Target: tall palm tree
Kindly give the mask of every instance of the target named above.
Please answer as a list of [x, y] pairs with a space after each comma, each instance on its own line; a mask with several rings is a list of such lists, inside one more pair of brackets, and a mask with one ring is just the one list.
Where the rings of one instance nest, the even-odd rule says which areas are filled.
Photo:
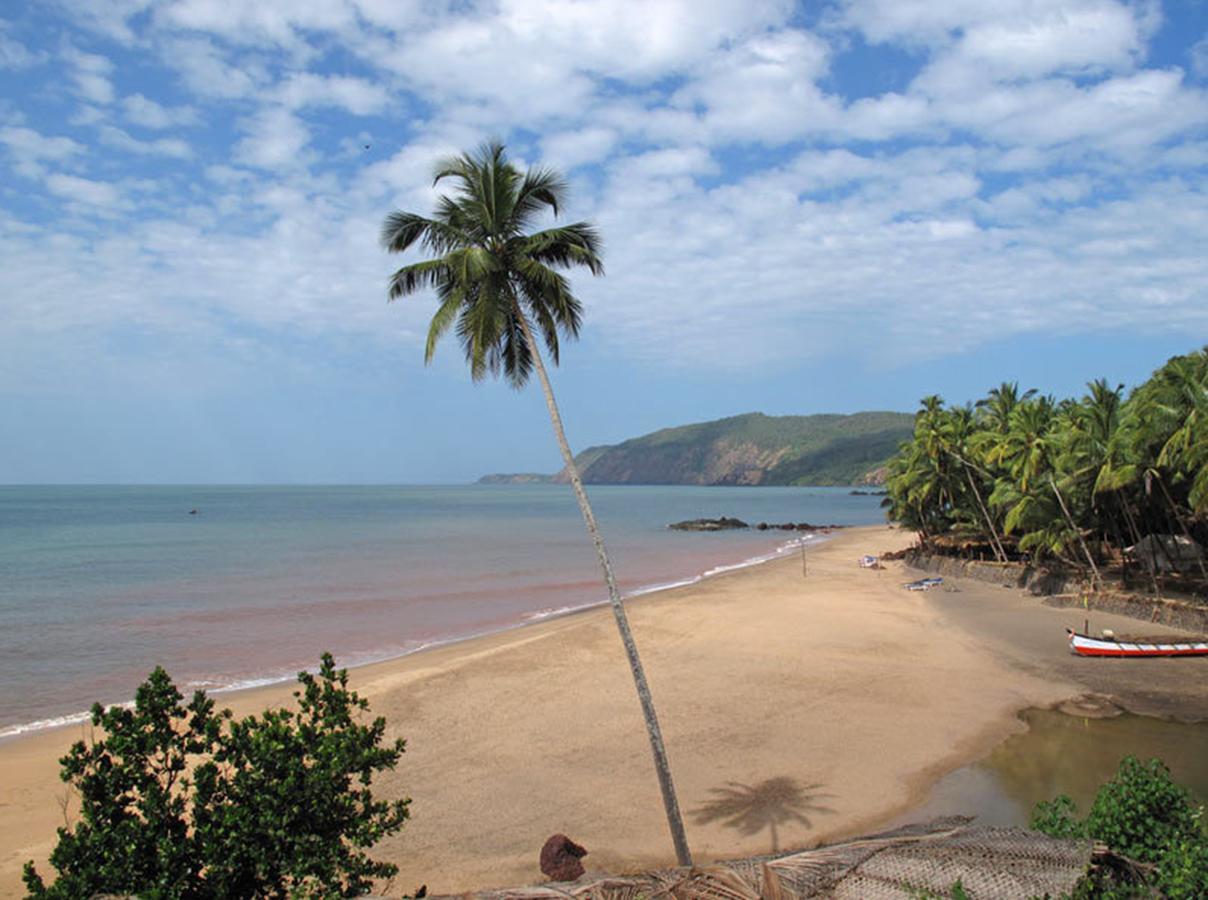
[[970, 461], [973, 454], [969, 445], [976, 432], [976, 425], [972, 407], [966, 406], [952, 410], [949, 427], [949, 452], [953, 454], [961, 464], [965, 472], [969, 486], [984, 521], [988, 529], [990, 538], [997, 560], [1004, 563], [1009, 560], [993, 518], [987, 508], [978, 484], [984, 472], [979, 473], [979, 479], [974, 477], [975, 464]]
[[554, 364], [559, 362], [559, 336], [575, 338], [581, 326], [582, 307], [559, 270], [581, 265], [594, 275], [603, 275], [599, 238], [592, 224], [578, 223], [530, 232], [538, 217], [549, 211], [556, 217], [568, 191], [564, 179], [550, 168], [535, 168], [523, 173], [507, 159], [503, 144], [491, 141], [472, 153], [444, 159], [436, 165], [434, 184], [450, 179], [454, 191], [439, 198], [432, 218], [398, 210], [385, 217], [380, 240], [387, 251], [401, 254], [418, 242], [435, 258], [401, 267], [389, 280], [389, 300], [431, 288], [440, 302], [429, 326], [424, 362], [430, 361], [440, 338], [453, 326], [460, 340], [474, 381], [501, 374], [515, 388], [523, 387], [534, 369], [538, 376], [567, 472], [597, 554], [643, 712], [677, 859], [683, 867], [692, 863], [657, 716], [604, 543], [570, 449], [534, 331], [538, 331]]

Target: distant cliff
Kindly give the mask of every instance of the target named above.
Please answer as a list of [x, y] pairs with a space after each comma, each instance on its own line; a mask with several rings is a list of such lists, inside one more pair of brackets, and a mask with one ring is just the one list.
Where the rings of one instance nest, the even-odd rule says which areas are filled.
[[[658, 431], [616, 445], [591, 447], [575, 456], [585, 482], [599, 484], [771, 485], [841, 485], [882, 483], [885, 464], [912, 432], [913, 414], [863, 411], [852, 415], [770, 416], [754, 413]], [[479, 483], [517, 483], [566, 482], [564, 471], [552, 476], [516, 475], [487, 475]]]

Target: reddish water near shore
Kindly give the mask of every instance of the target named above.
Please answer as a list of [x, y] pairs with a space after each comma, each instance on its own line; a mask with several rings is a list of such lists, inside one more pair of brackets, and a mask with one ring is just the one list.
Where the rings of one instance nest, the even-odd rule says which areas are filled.
[[[604, 600], [597, 562], [569, 488], [557, 486], [370, 487], [0, 487], [0, 737], [76, 717], [94, 701], [125, 701], [152, 667], [163, 664], [181, 687], [229, 688], [288, 678], [330, 649], [345, 666], [403, 654], [431, 644], [511, 627]], [[752, 530], [704, 534], [667, 531], [667, 522], [697, 517], [736, 516], [751, 522], [804, 521], [853, 525], [883, 521], [878, 497], [852, 496], [846, 489], [786, 488], [592, 487], [591, 494], [623, 591], [637, 592], [688, 581], [720, 567], [742, 565], [775, 553], [797, 535]]]

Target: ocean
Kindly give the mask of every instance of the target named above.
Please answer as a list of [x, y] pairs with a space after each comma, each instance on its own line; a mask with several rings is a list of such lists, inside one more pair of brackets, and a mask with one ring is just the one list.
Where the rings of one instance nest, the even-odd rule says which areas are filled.
[[[340, 665], [355, 665], [407, 654], [425, 647], [517, 626], [607, 601], [595, 556], [569, 486], [563, 485], [453, 486], [0, 486], [0, 738], [79, 719], [93, 702], [126, 702], [154, 665], [163, 665], [185, 694], [198, 687], [218, 691], [286, 680], [330, 650]], [[726, 515], [756, 521], [854, 525], [883, 522], [878, 496], [852, 496], [847, 488], [714, 488], [647, 486], [592, 486], [589, 493], [622, 588], [629, 596], [679, 584], [790, 551], [797, 535], [774, 531], [676, 532], [665, 527], [675, 520]]]

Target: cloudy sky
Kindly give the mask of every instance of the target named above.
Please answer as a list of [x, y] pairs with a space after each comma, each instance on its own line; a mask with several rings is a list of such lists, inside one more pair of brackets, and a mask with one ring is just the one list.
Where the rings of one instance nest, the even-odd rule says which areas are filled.
[[375, 234], [390, 209], [430, 210], [433, 160], [499, 136], [519, 163], [558, 166], [574, 186], [569, 217], [596, 221], [605, 238], [606, 277], [575, 276], [587, 313], [584, 339], [566, 350], [555, 378], [574, 446], [614, 441], [660, 427], [755, 410], [772, 414], [912, 408], [928, 392], [964, 403], [1005, 378], [1068, 395], [1097, 375], [1135, 384], [1166, 358], [1208, 342], [1208, 5], [1202, 0], [841, 0], [795, 4], [778, 0], [255, 0], [11, 0], [0, 16], [0, 482], [466, 481], [483, 472], [558, 468], [539, 391], [471, 384], [455, 343], [421, 365], [429, 296], [386, 305], [385, 277], [403, 261], [380, 252]]

